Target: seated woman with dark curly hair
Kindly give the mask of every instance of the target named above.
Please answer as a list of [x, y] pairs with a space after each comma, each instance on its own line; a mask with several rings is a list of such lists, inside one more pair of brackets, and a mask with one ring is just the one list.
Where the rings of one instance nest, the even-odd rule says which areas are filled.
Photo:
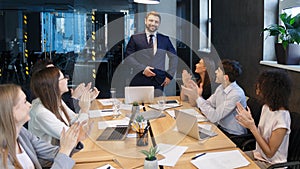
[[250, 130], [254, 136], [256, 140], [256, 149], [252, 152], [247, 152], [247, 155], [251, 158], [262, 168], [268, 168], [271, 164], [280, 163], [286, 162], [287, 160], [290, 129], [291, 120], [288, 108], [289, 97], [291, 93], [291, 81], [287, 73], [281, 70], [271, 70], [263, 72], [259, 77], [256, 87], [256, 93], [264, 105], [263, 106], [259, 123], [257, 128], [251, 114], [249, 107], [247, 107], [247, 111], [240, 103], [237, 103], [237, 108], [238, 114], [236, 117], [239, 123]]

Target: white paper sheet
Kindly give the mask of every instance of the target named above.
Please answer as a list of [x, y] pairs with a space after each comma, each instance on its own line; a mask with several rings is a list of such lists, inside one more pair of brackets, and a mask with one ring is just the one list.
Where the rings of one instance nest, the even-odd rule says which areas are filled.
[[107, 127], [114, 127], [118, 125], [128, 125], [129, 121], [129, 118], [126, 117], [120, 120], [117, 120], [103, 121], [98, 122], [98, 129], [105, 129]]
[[230, 169], [237, 168], [249, 165], [251, 163], [237, 150], [233, 150], [231, 151], [216, 152], [208, 153], [194, 160], [190, 160], [192, 161], [190, 162], [198, 168], [221, 169], [219, 168], [226, 169]]
[[121, 104], [120, 107], [120, 109], [125, 110], [132, 110], [132, 104]]
[[166, 111], [171, 117], [175, 118], [175, 111], [173, 110], [166, 110]]
[[113, 99], [97, 99], [97, 101], [98, 101], [104, 106], [108, 106], [113, 105]]
[[[132, 104], [121, 104], [120, 107], [120, 109], [124, 110], [128, 110], [131, 111], [132, 109]], [[144, 107], [141, 105], [138, 107], [141, 109]]]
[[112, 116], [113, 114], [113, 110], [111, 109], [104, 109], [102, 110], [90, 110], [89, 113], [89, 117], [92, 118], [101, 117], [108, 116]]
[[159, 165], [168, 166], [174, 167], [180, 157], [186, 151], [188, 147], [184, 146], [178, 146], [167, 144], [160, 143], [157, 145], [159, 148], [159, 154], [163, 155], [165, 158], [161, 160], [158, 161], [158, 163]]

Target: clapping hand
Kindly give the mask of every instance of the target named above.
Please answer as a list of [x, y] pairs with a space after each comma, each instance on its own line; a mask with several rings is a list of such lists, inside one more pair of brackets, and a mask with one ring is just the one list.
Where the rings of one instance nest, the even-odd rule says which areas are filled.
[[84, 84], [86, 83], [82, 83], [77, 86], [74, 90], [72, 88], [71, 91], [72, 98], [76, 99], [80, 99], [80, 98], [84, 93], [89, 91], [91, 87], [91, 83], [91, 82], [86, 85]]
[[254, 120], [252, 117], [251, 112], [248, 106], [247, 109], [247, 110], [243, 107], [241, 103], [237, 103], [236, 106], [237, 106], [236, 110], [237, 110], [238, 115], [236, 115], [236, 118], [239, 123], [240, 124], [245, 127], [251, 130], [251, 128], [255, 127], [256, 128]]
[[80, 124], [77, 122], [76, 121], [66, 132], [64, 127], [61, 133], [60, 140], [60, 150], [59, 152], [67, 155], [68, 156], [69, 156], [74, 147], [77, 145], [78, 141], [78, 139], [81, 125], [80, 127]]
[[201, 85], [199, 89], [198, 85], [192, 80], [191, 79], [188, 83], [188, 86], [191, 91], [187, 96], [188, 96], [189, 101], [192, 106], [196, 106], [196, 100], [198, 99], [199, 95], [202, 95], [202, 87]]
[[187, 87], [183, 86], [183, 85], [181, 86], [182, 90], [182, 93], [187, 96], [191, 105], [194, 106], [196, 105], [196, 101], [198, 98], [199, 97], [198, 92], [198, 87], [196, 83], [192, 80], [190, 80], [187, 85]]
[[182, 79], [184, 86], [187, 86], [189, 82], [192, 78], [192, 75], [185, 70], [183, 70], [182, 75]]
[[80, 123], [80, 130], [78, 138], [78, 142], [81, 141], [85, 140], [90, 133], [93, 125], [95, 123], [91, 122], [92, 123], [88, 124], [88, 120], [86, 120]]
[[97, 91], [99, 90], [95, 87], [94, 88], [90, 90], [90, 101], [92, 101], [96, 99], [100, 92], [101, 91]]
[[88, 113], [89, 110], [91, 105], [90, 92], [88, 91], [86, 91], [81, 97], [79, 101], [79, 105], [81, 112], [86, 113]]

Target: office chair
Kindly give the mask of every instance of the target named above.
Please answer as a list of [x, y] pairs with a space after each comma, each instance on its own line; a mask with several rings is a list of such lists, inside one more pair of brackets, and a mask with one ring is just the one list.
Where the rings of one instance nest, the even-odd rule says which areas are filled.
[[287, 161], [288, 162], [271, 165], [268, 169], [280, 168], [281, 167], [286, 167], [294, 169], [300, 169], [300, 141], [299, 143], [300, 137], [300, 113], [294, 112], [290, 112], [291, 120], [291, 131], [289, 141], [288, 156]]
[[[246, 151], [254, 150], [256, 145], [255, 144], [255, 139], [250, 130], [248, 128], [248, 134], [246, 134], [235, 136], [231, 136], [229, 137], [241, 150]], [[262, 104], [255, 98], [250, 97], [247, 101], [247, 105], [250, 109], [251, 111], [252, 117], [254, 120], [257, 127], [259, 122], [263, 104]]]

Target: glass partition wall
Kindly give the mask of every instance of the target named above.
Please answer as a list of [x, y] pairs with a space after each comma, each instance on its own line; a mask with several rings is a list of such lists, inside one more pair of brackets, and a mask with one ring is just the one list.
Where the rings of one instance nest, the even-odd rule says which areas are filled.
[[[58, 53], [65, 53], [73, 51], [76, 53], [82, 51], [86, 43], [87, 37], [90, 37], [87, 33], [91, 34], [91, 25], [87, 24], [87, 14], [83, 14], [74, 12], [75, 13], [55, 12], [41, 12], [41, 21], [42, 30], [41, 35], [43, 43], [42, 44], [42, 51], [46, 52], [55, 51]], [[90, 28], [86, 27], [89, 26]]]
[[[96, 78], [105, 79], [105, 83], [109, 83], [114, 70], [121, 62], [124, 58], [123, 54], [125, 46], [124, 42], [129, 40], [130, 35], [128, 33], [132, 26], [134, 17], [125, 17], [129, 14], [127, 9], [119, 12], [112, 12], [98, 11], [94, 8], [89, 11], [63, 10], [33, 11], [27, 10], [7, 10], [0, 12], [0, 23], [4, 23], [0, 28], [1, 38], [6, 42], [0, 43], [1, 49], [0, 53], [1, 59], [6, 62], [1, 63], [0, 74], [0, 83], [15, 83], [23, 85], [28, 85], [32, 66], [38, 61], [47, 58], [52, 60], [62, 71], [70, 76], [70, 84], [76, 85], [76, 81], [72, 79], [75, 71], [83, 64], [90, 69], [85, 75], [77, 75], [80, 77], [89, 77], [88, 81], [93, 81], [93, 85], [95, 85]], [[77, 80], [78, 82], [82, 82], [82, 78]], [[116, 24], [111, 24], [114, 20]], [[118, 29], [117, 34], [114, 29]]]

